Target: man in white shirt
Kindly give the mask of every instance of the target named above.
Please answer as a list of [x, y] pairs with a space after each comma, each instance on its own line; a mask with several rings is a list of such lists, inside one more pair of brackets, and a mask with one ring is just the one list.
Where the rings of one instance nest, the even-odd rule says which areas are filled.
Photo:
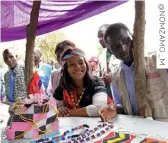
[[111, 88], [110, 90], [110, 85], [112, 81], [112, 79], [110, 67], [110, 60], [112, 55], [111, 52], [110, 53], [108, 49], [107, 51], [106, 45], [104, 41], [104, 36], [105, 32], [109, 25], [110, 24], [104, 24], [100, 26], [98, 32], [98, 36], [99, 42], [101, 45], [103, 49], [103, 50], [100, 56], [99, 55], [100, 67], [100, 75], [103, 79], [107, 89], [107, 92], [108, 96], [112, 97]]

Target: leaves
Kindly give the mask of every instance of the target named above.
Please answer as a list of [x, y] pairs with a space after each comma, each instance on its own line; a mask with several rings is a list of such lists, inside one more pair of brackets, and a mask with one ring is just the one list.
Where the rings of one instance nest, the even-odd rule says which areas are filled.
[[64, 33], [60, 31], [55, 31], [57, 32], [54, 32], [47, 34], [44, 36], [37, 37], [36, 44], [36, 46], [42, 49], [42, 59], [46, 62], [50, 61], [48, 60], [56, 61], [55, 49], [57, 44], [62, 41], [63, 41], [65, 36], [64, 37]]

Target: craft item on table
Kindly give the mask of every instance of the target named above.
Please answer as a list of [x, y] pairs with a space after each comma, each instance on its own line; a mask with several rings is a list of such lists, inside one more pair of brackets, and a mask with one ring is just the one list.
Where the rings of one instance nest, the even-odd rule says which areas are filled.
[[111, 129], [112, 127], [113, 129], [113, 125], [114, 124], [105, 122], [101, 124], [100, 124], [96, 127], [92, 129], [88, 129], [84, 132], [86, 133], [82, 135], [80, 133], [79, 135], [72, 138], [72, 137], [68, 140], [67, 140], [62, 143], [77, 143], [88, 142], [97, 138], [101, 136]]
[[[89, 126], [87, 125], [83, 125], [83, 128], [82, 126], [76, 127], [72, 129], [69, 132], [69, 130], [64, 132], [62, 135], [50, 138], [40, 139], [36, 141], [30, 142], [33, 143], [56, 143], [61, 141], [63, 143], [78, 143], [87, 142], [97, 138], [98, 137], [99, 137], [104, 134], [112, 128], [113, 128], [113, 124], [111, 123], [102, 122], [104, 123], [100, 124], [94, 128], [92, 129], [88, 129]], [[84, 129], [84, 131], [77, 134], [71, 135], [67, 135], [70, 133], [75, 131], [79, 129], [82, 129], [80, 128]]]
[[45, 95], [39, 95], [35, 96], [30, 96], [30, 99], [25, 99], [24, 101], [20, 100], [18, 100], [11, 106], [9, 110], [10, 114], [10, 121], [6, 129], [6, 134], [9, 140], [12, 140], [22, 138], [34, 138], [40, 136], [38, 135], [42, 135], [50, 133], [57, 131], [59, 127], [58, 122], [58, 112], [56, 106], [56, 100], [51, 97], [49, 97]]
[[39, 141], [42, 140], [40, 141], [48, 140], [45, 138], [51, 138], [55, 136], [59, 136], [61, 134], [60, 130], [57, 131], [50, 134], [46, 134], [41, 137], [37, 140], [37, 139], [30, 142], [31, 143], [36, 143], [39, 139]]
[[98, 141], [94, 142], [95, 143], [131, 143], [131, 142], [136, 136], [130, 134], [126, 134], [121, 132], [110, 132], [109, 134], [102, 139]]
[[146, 138], [139, 143], [168, 143], [168, 141], [164, 141], [158, 140], [151, 138]]
[[78, 135], [72, 135], [68, 136], [68, 134], [73, 133], [78, 130], [85, 129], [84, 131], [79, 134], [80, 135], [82, 135], [83, 136], [86, 132], [87, 134], [88, 129], [85, 128], [89, 128], [89, 126], [85, 124], [83, 125], [82, 125], [75, 127], [70, 130], [65, 131], [62, 135], [54, 137], [48, 138], [40, 139], [36, 141], [32, 141], [31, 143], [44, 143], [53, 142], [51, 141], [55, 142], [64, 141], [64, 140], [72, 138], [78, 136]]

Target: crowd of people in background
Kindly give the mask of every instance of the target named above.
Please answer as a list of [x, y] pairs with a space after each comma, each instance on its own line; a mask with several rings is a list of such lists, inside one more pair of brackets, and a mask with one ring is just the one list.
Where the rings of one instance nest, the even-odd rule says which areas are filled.
[[[35, 84], [39, 86], [41, 92], [50, 94], [56, 99], [59, 116], [101, 116], [103, 120], [110, 120], [118, 114], [125, 114], [138, 116], [143, 115], [145, 118], [145, 114], [141, 114], [144, 112], [152, 111], [152, 117], [157, 120], [168, 121], [168, 86], [167, 88], [168, 76], [166, 70], [160, 70], [156, 68], [156, 57], [154, 53], [145, 58], [144, 59], [146, 67], [147, 87], [147, 99], [144, 103], [146, 108], [142, 109], [139, 109], [135, 94], [134, 75], [134, 67], [133, 44], [132, 35], [127, 26], [122, 23], [117, 23], [113, 24], [102, 24], [98, 30], [97, 36], [102, 47], [102, 54], [98, 57], [91, 56], [90, 59], [86, 59], [85, 53], [72, 42], [67, 40], [59, 42], [55, 49], [55, 53], [59, 67], [57, 70], [54, 66], [54, 61], [48, 61], [48, 64], [41, 61], [42, 54], [40, 48], [35, 48], [34, 53], [34, 73], [33, 81], [31, 86], [34, 91], [31, 92], [36, 92], [38, 91], [33, 89]], [[4, 49], [3, 56], [4, 61], [9, 68], [9, 70], [3, 75], [1, 75], [0, 86], [1, 93], [2, 93], [7, 97], [3, 99], [1, 94], [1, 99], [3, 103], [10, 104], [15, 102], [18, 97], [24, 99], [27, 95], [27, 91], [25, 86], [24, 71], [24, 67], [18, 64], [16, 58], [15, 53], [9, 49]], [[2, 87], [4, 82], [5, 88]]]

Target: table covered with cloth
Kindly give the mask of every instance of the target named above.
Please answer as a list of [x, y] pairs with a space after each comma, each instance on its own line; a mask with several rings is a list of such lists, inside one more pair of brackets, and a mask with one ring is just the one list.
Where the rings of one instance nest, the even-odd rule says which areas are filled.
[[[104, 134], [99, 137], [97, 137], [94, 139], [86, 142], [95, 143], [102, 143], [100, 142], [113, 143], [118, 142], [121, 140], [126, 140], [126, 136], [128, 140], [131, 139], [130, 140], [126, 142], [135, 143], [142, 143], [150, 139], [164, 140], [164, 142], [168, 142], [168, 130], [167, 132], [168, 127], [168, 123], [164, 122], [156, 121], [149, 119], [143, 119], [139, 117], [130, 116], [126, 115], [117, 115], [114, 119], [109, 122], [113, 122], [113, 128], [110, 128], [110, 130]], [[51, 135], [45, 136], [48, 137], [55, 136], [59, 136], [59, 133], [61, 133], [74, 127], [79, 126], [85, 124], [89, 125], [91, 129], [102, 123], [100, 118], [98, 117], [93, 118], [89, 117], [59, 117], [59, 132], [56, 133]], [[9, 118], [8, 109], [9, 106], [4, 104], [0, 103], [0, 118], [4, 121], [0, 123], [0, 125], [1, 143], [11, 143], [9, 142], [16, 143], [31, 143], [29, 142], [34, 141], [39, 140], [37, 139], [19, 139], [12, 141], [7, 140], [4, 134], [4, 133], [8, 118]], [[128, 139], [128, 135], [129, 135], [129, 139]], [[104, 142], [103, 140], [104, 137]]]

